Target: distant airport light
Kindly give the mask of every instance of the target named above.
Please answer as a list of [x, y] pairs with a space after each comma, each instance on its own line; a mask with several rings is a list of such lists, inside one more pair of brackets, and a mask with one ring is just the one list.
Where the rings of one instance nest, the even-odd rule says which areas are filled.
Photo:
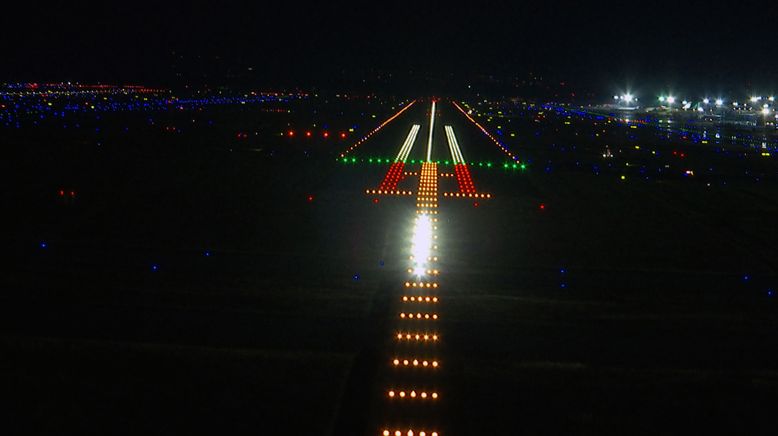
[[668, 104], [672, 104], [675, 103], [675, 97], [673, 96], [668, 96], [666, 99], [666, 100]]
[[625, 94], [626, 95], [621, 96], [621, 99], [625, 101], [626, 103], [630, 103], [634, 100], [634, 96], [629, 93]]
[[704, 98], [703, 101], [703, 103], [707, 105], [708, 103], [709, 105], [710, 101], [708, 98]]
[[776, 99], [775, 98], [774, 96], [770, 96], [769, 98], [768, 96], [768, 101], [772, 102]]
[[663, 96], [661, 96], [658, 98], [659, 102], [665, 102], [666, 100], [667, 99]]
[[765, 115], [769, 115], [771, 113], [771, 109], [766, 107], [762, 109], [762, 114]]
[[750, 99], [751, 103], [755, 103], [761, 100], [763, 98], [760, 96], [752, 96]]
[[719, 107], [723, 105], [723, 99], [720, 99], [720, 98], [715, 101], [716, 106], [720, 106]]

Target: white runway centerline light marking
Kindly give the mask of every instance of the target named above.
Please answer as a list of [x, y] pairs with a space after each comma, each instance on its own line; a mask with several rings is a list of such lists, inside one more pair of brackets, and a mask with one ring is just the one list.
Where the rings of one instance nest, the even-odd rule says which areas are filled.
[[431, 161], [432, 143], [434, 124], [435, 114], [435, 110], [436, 106], [435, 101], [433, 101], [431, 107], [430, 122], [430, 126], [428, 140], [427, 152], [426, 161], [429, 162]]

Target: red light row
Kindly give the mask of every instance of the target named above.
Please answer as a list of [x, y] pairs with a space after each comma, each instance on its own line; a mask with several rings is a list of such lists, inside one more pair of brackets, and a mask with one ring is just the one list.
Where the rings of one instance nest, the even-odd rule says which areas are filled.
[[396, 190], [398, 183], [402, 180], [404, 176], [403, 172], [404, 168], [404, 162], [394, 162], [390, 167], [384, 179], [380, 185], [378, 190], [385, 191], [391, 191]]
[[[286, 136], [290, 137], [294, 137], [296, 133], [295, 132], [294, 130], [290, 130], [286, 132]], [[310, 131], [306, 131], [304, 135], [307, 137], [312, 137], [313, 135], [314, 134]], [[344, 132], [341, 132], [339, 136], [340, 136], [341, 139], [345, 139], [348, 135]], [[322, 133], [322, 137], [327, 138], [331, 135], [326, 131]], [[241, 137], [239, 132], [238, 136], [239, 140]], [[245, 137], [242, 138], [245, 139]]]
[[456, 164], [455, 167], [455, 172], [460, 192], [466, 194], [471, 194], [476, 192], [473, 181], [468, 168], [466, 164]]

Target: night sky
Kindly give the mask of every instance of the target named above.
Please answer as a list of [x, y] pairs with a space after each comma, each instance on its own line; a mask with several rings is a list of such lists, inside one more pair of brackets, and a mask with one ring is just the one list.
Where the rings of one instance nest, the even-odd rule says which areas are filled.
[[192, 75], [206, 70], [213, 77], [223, 77], [227, 71], [248, 74], [263, 86], [278, 82], [317, 85], [346, 70], [358, 76], [370, 71], [395, 72], [412, 71], [435, 75], [470, 75], [523, 76], [532, 72], [607, 92], [622, 86], [653, 92], [657, 87], [736, 92], [752, 87], [770, 92], [778, 81], [778, 58], [775, 50], [778, 39], [772, 2], [733, 2], [727, 7], [710, 2], [629, 2], [511, 2], [489, 8], [484, 1], [456, 7], [452, 2], [372, 2], [354, 3], [320, 2], [315, 5], [286, 1], [272, 5], [256, 2], [127, 2], [78, 7], [72, 2], [26, 2], [22, 10], [2, 15], [0, 22], [4, 43], [4, 58], [0, 81], [57, 81], [64, 80], [169, 84], [176, 81], [176, 71]]

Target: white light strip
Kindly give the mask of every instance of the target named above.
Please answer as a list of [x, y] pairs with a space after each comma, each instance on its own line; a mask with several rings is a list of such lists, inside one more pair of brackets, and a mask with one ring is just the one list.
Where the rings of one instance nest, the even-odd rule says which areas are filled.
[[427, 153], [427, 157], [426, 161], [431, 162], [432, 141], [434, 124], [435, 114], [435, 101], [433, 101], [431, 106], [430, 125], [428, 140]]
[[456, 165], [457, 163], [457, 158], [456, 153], [453, 148], [453, 142], [451, 138], [451, 130], [450, 126], [445, 126], [445, 132], [447, 137], [449, 148], [453, 163]]
[[416, 137], [420, 129], [420, 125], [413, 125], [405, 141], [401, 147], [399, 152], [395, 160], [395, 162], [405, 161], [409, 155], [415, 142]]
[[450, 150], [454, 164], [464, 164], [465, 162], [462, 153], [455, 135], [451, 126], [445, 126], [445, 129], [449, 145]]

